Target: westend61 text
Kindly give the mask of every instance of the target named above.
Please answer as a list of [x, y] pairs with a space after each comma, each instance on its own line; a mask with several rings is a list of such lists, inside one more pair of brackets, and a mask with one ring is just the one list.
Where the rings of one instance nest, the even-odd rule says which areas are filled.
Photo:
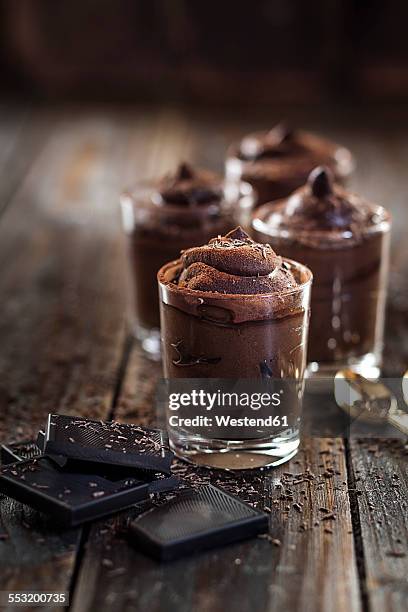
[[220, 427], [235, 427], [240, 428], [244, 427], [249, 428], [275, 428], [288, 427], [288, 416], [270, 416], [263, 418], [248, 417], [236, 418], [229, 416], [224, 416], [218, 415], [213, 418], [208, 416], [201, 415], [188, 418], [179, 417], [178, 415], [171, 415], [168, 420], [170, 427], [211, 427], [215, 426]]

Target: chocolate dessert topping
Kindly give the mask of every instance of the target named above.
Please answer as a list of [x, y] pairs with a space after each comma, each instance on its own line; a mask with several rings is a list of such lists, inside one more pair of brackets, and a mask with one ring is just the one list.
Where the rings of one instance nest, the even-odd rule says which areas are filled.
[[176, 205], [202, 205], [221, 202], [222, 196], [222, 179], [216, 174], [208, 171], [196, 169], [183, 161], [178, 167], [174, 173], [166, 176], [159, 183], [158, 190], [164, 203]]
[[358, 233], [360, 227], [370, 222], [370, 213], [369, 208], [365, 206], [363, 201], [352, 194], [347, 193], [342, 187], [334, 184], [332, 173], [328, 168], [321, 166], [314, 169], [309, 176], [306, 185], [297, 190], [287, 201], [283, 211], [285, 225], [303, 230], [334, 230], [339, 229], [343, 231], [348, 230], [354, 233]]
[[286, 156], [304, 152], [305, 148], [301, 141], [299, 140], [295, 131], [290, 129], [284, 123], [280, 123], [267, 132], [254, 134], [249, 135], [242, 140], [240, 148], [241, 158], [249, 160], [253, 160], [265, 158]]
[[308, 180], [311, 190], [312, 194], [317, 198], [322, 198], [331, 195], [333, 192], [333, 174], [328, 168], [324, 167], [316, 167], [310, 174]]
[[185, 162], [181, 162], [183, 163], [180, 163], [175, 173], [174, 177], [176, 181], [189, 180], [194, 178], [194, 171], [192, 167], [187, 163]]
[[297, 286], [296, 281], [288, 268], [279, 256], [274, 252], [269, 244], [259, 244], [252, 240], [240, 226], [223, 236], [219, 236], [209, 241], [207, 245], [188, 249], [182, 253], [183, 270], [178, 281], [179, 287], [202, 291], [215, 292], [227, 294], [250, 294], [269, 293], [286, 291]]

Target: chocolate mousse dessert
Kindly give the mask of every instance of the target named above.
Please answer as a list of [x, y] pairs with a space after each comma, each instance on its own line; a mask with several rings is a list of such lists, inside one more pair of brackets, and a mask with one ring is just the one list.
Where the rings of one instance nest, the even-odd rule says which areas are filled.
[[162, 337], [164, 348], [164, 371], [167, 378], [259, 378], [267, 371], [271, 377], [299, 377], [303, 374], [308, 317], [308, 308], [302, 295], [305, 285], [311, 282], [311, 274], [307, 269], [293, 262], [286, 261], [276, 254], [268, 244], [257, 244], [239, 227], [224, 236], [213, 238], [208, 244], [183, 251], [181, 259], [167, 264], [159, 271], [158, 278], [160, 284]]
[[247, 135], [238, 143], [233, 144], [228, 150], [226, 164], [226, 175], [231, 178], [243, 180], [251, 184], [257, 192], [257, 201], [258, 205], [271, 201], [287, 197], [296, 189], [304, 184], [309, 173], [318, 165], [324, 165], [330, 168], [338, 182], [343, 181], [353, 171], [354, 161], [349, 150], [317, 135], [301, 130], [292, 130], [283, 124], [279, 124], [269, 131], [257, 132]]
[[[284, 256], [301, 261], [312, 270], [314, 277], [312, 296], [308, 359], [311, 364], [310, 371], [330, 375], [344, 365], [355, 365], [356, 369], [378, 367], [381, 359], [389, 245], [390, 221], [389, 213], [383, 208], [373, 204], [335, 184], [333, 175], [328, 168], [318, 167], [310, 175], [306, 184], [295, 192], [287, 199], [260, 207], [254, 214], [253, 227], [256, 238], [263, 242], [268, 242]], [[365, 371], [370, 374], [372, 369]]]
[[128, 238], [131, 274], [134, 293], [134, 317], [133, 326], [136, 334], [142, 341], [145, 349], [154, 356], [158, 356], [159, 348], [159, 307], [156, 276], [159, 269], [165, 262], [177, 258], [182, 249], [201, 244], [214, 235], [224, 233], [236, 224], [241, 214], [247, 216], [253, 205], [253, 192], [250, 185], [236, 182], [226, 185], [221, 176], [206, 170], [196, 169], [185, 163], [181, 163], [174, 174], [167, 175], [155, 182], [141, 184], [131, 193], [123, 193], [121, 200], [123, 222]]
[[[171, 262], [162, 267], [158, 274], [161, 300], [161, 324], [164, 374], [167, 379], [205, 378], [210, 379], [291, 379], [301, 386], [296, 388], [295, 402], [298, 406], [302, 395], [301, 385], [305, 366], [309, 312], [309, 301], [312, 278], [311, 272], [303, 265], [284, 259], [275, 253], [269, 245], [255, 242], [238, 226], [226, 235], [213, 238], [206, 245], [185, 250], [178, 261]], [[296, 428], [280, 438], [276, 445], [273, 433], [263, 444], [281, 459], [298, 446], [298, 420]], [[170, 428], [170, 438], [179, 455], [184, 453], [179, 446], [194, 447], [196, 453], [205, 448], [207, 453], [215, 448], [209, 441], [197, 440], [193, 444], [187, 432], [178, 432]], [[226, 440], [225, 447], [245, 450], [245, 445]], [[217, 439], [216, 448], [221, 449], [224, 443]], [[251, 437], [251, 431], [245, 431], [243, 438]], [[274, 460], [268, 457], [265, 464], [271, 464]], [[208, 456], [203, 461], [208, 465]]]

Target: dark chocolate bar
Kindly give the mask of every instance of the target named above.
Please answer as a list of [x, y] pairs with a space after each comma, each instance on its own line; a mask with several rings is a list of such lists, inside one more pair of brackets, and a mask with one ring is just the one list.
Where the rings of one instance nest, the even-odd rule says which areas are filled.
[[[0, 446], [0, 456], [1, 464], [4, 465], [43, 456], [43, 452], [45, 439], [45, 432], [41, 430], [38, 435], [37, 441], [31, 441], [9, 444], [4, 444]], [[53, 455], [48, 457], [51, 459], [61, 467], [66, 464], [67, 460], [64, 456]]]
[[167, 435], [163, 430], [143, 428], [135, 425], [113, 422], [93, 421], [85, 418], [60, 415], [49, 415], [45, 436], [44, 451], [45, 455], [62, 455], [69, 459], [95, 463], [130, 467], [158, 472], [169, 473], [173, 455], [170, 449]]
[[1, 464], [4, 465], [35, 458], [42, 456], [42, 451], [34, 441], [19, 442], [21, 443], [3, 444], [0, 447], [0, 454]]
[[173, 477], [165, 478], [161, 476], [157, 478], [151, 474], [136, 473], [134, 469], [119, 469], [109, 466], [100, 466], [97, 472], [83, 473], [84, 463], [69, 463], [69, 469], [61, 468], [48, 458], [42, 457], [3, 466], [0, 470], [0, 492], [51, 516], [58, 522], [67, 526], [74, 526], [124, 509], [147, 498], [150, 493], [173, 489], [178, 486], [179, 480]]
[[167, 561], [204, 550], [252, 537], [268, 529], [268, 516], [222, 490], [211, 485], [201, 487], [198, 491], [190, 490], [182, 493], [175, 499], [163, 505], [152, 509], [141, 515], [131, 523], [129, 534], [134, 543], [145, 552], [156, 559]]
[[[62, 467], [66, 464], [68, 460], [66, 456], [60, 455], [47, 453], [46, 456], [59, 466]], [[45, 442], [46, 440], [45, 435], [45, 431], [40, 430], [37, 437], [37, 445], [41, 450], [42, 455], [45, 455]]]
[[41, 430], [40, 430], [38, 434], [36, 443], [37, 445], [40, 449], [42, 453], [44, 452], [45, 440], [45, 431]]

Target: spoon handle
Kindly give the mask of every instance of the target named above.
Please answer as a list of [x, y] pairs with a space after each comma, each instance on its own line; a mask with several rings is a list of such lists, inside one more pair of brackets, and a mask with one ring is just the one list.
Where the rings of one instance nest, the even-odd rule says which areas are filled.
[[404, 434], [408, 436], [408, 413], [402, 411], [402, 410], [398, 410], [388, 415], [387, 419], [389, 423], [398, 429]]

